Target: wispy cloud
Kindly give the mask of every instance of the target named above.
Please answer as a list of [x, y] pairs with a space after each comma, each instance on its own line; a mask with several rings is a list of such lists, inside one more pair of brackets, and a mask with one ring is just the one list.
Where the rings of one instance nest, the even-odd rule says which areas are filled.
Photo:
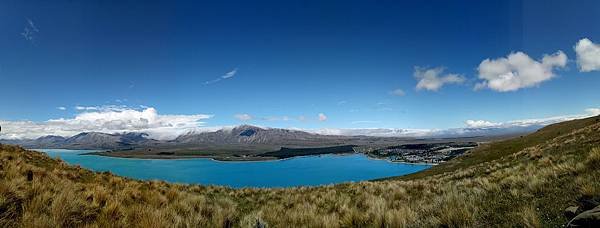
[[290, 116], [268, 116], [266, 117], [262, 117], [259, 119], [266, 121], [288, 121], [292, 119], [288, 117]]
[[261, 121], [278, 122], [297, 121], [301, 122], [312, 121], [323, 121], [327, 120], [327, 116], [323, 113], [319, 113], [316, 118], [310, 119], [312, 118], [308, 118], [304, 115], [301, 115], [296, 117], [292, 117], [287, 115], [283, 115], [261, 116], [257, 116], [245, 113], [241, 113], [239, 114], [235, 114], [233, 117], [238, 120], [243, 121], [257, 120]]
[[395, 90], [388, 92], [391, 94], [389, 95], [400, 96], [404, 96], [406, 93], [401, 89], [395, 89]]
[[225, 79], [230, 78], [236, 75], [237, 71], [237, 68], [235, 68], [235, 69], [231, 71], [226, 73], [226, 74], [220, 77], [223, 79]]
[[381, 101], [377, 103], [376, 103], [375, 107], [371, 110], [382, 112], [392, 111], [393, 109], [394, 108], [390, 107], [390, 103], [386, 101]]
[[234, 77], [237, 73], [238, 69], [236, 68], [231, 71], [230, 71], [219, 77], [212, 80], [208, 81], [205, 82], [206, 85], [211, 84], [218, 82], [222, 80], [228, 79]]
[[[115, 111], [117, 112], [132, 109], [132, 108], [126, 105], [109, 105], [89, 106], [85, 106], [79, 105], [74, 107], [75, 110], [83, 112], [86, 111]], [[142, 105], [139, 106], [142, 108], [149, 108], [149, 107]]]
[[26, 20], [27, 22], [25, 27], [22, 33], [21, 34], [24, 38], [26, 40], [34, 43], [35, 37], [39, 31], [39, 30], [35, 25], [33, 21], [28, 18]]
[[253, 116], [252, 116], [248, 114], [242, 113], [244, 114], [236, 114], [235, 113], [234, 118], [239, 120], [242, 121], [248, 121], [253, 119]]
[[361, 120], [359, 121], [352, 121], [351, 124], [373, 124], [380, 123], [380, 121], [366, 120]]
[[66, 107], [61, 106], [57, 107], [58, 110], [62, 110], [62, 111], [66, 110]]
[[98, 110], [98, 107], [94, 106], [75, 106], [75, 108], [74, 106], [75, 110], [81, 111], [85, 111], [88, 110], [86, 111], [93, 110]]
[[318, 116], [318, 120], [322, 122], [327, 120], [329, 118], [323, 113], [319, 113]]

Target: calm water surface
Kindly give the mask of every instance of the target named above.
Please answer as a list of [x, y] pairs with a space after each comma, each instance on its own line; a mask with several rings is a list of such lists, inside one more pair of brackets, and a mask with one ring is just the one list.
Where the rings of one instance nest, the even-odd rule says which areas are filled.
[[275, 187], [312, 186], [353, 181], [359, 181], [408, 174], [429, 168], [429, 165], [415, 165], [389, 162], [382, 160], [370, 159], [362, 154], [340, 155], [328, 155], [297, 157], [283, 160], [248, 162], [225, 162], [202, 158], [188, 159], [140, 159], [116, 158], [91, 155], [78, 155], [90, 151], [78, 150], [48, 149], [39, 149], [52, 157], [59, 157], [66, 162], [73, 165], [77, 164], [89, 169], [97, 171], [109, 171], [115, 174], [138, 179], [151, 180], [156, 179], [179, 183], [188, 183], [210, 185], [224, 185], [237, 188], [242, 187]]

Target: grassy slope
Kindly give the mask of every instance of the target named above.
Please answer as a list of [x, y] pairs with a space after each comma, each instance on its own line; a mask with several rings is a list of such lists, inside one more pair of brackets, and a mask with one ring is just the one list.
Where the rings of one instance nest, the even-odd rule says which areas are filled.
[[[188, 226], [217, 227], [229, 225], [247, 227], [254, 226], [258, 222], [273, 227], [304, 226], [314, 227], [365, 226], [379, 227], [468, 226], [559, 226], [567, 222], [561, 211], [568, 206], [578, 204], [581, 200], [600, 196], [600, 137], [600, 120], [596, 117], [552, 125], [528, 136], [511, 140], [494, 143], [478, 148], [466, 156], [417, 174], [383, 181], [345, 184], [308, 188], [274, 189], [233, 189], [212, 186], [180, 185], [154, 181], [136, 181], [106, 173], [97, 173], [68, 165], [39, 153], [10, 146], [0, 146], [0, 227], [11, 226], [55, 227], [60, 226], [122, 227], [135, 226]], [[29, 172], [33, 177], [31, 181], [26, 180]]]
[[410, 175], [394, 178], [397, 179], [410, 180], [447, 172], [451, 172], [455, 170], [468, 167], [485, 162], [495, 160], [522, 150], [529, 147], [538, 145], [566, 133], [598, 123], [600, 120], [600, 116], [553, 124], [543, 128], [534, 133], [528, 135], [483, 145], [473, 150], [468, 154], [440, 165], [424, 171]]

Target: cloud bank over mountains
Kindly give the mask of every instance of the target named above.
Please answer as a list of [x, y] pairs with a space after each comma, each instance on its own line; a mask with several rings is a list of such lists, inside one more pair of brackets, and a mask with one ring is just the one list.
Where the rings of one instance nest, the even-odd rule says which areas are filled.
[[[0, 120], [2, 128], [0, 139], [33, 139], [44, 136], [53, 135], [69, 137], [84, 132], [120, 133], [129, 132], [147, 133], [152, 139], [172, 139], [180, 135], [191, 132], [199, 132], [216, 131], [220, 129], [231, 128], [231, 126], [220, 127], [216, 126], [207, 127], [205, 121], [213, 116], [205, 114], [185, 115], [171, 115], [159, 114], [157, 110], [151, 107], [146, 107], [142, 109], [136, 109], [120, 106], [113, 106], [95, 107], [91, 106], [71, 118], [53, 119], [41, 122], [27, 121], [12, 121]], [[291, 128], [290, 129], [306, 131], [317, 134], [355, 136], [360, 135], [386, 137], [456, 137], [507, 134], [535, 130], [549, 124], [575, 119], [600, 115], [600, 108], [588, 108], [585, 113], [534, 119], [528, 119], [503, 122], [494, 122], [486, 120], [465, 120], [465, 127], [448, 129], [412, 129], [390, 128], [331, 128], [313, 129]], [[323, 114], [318, 118], [324, 122], [328, 117]], [[246, 119], [250, 116], [240, 115], [239, 119]]]
[[600, 115], [600, 108], [590, 108], [585, 110], [585, 113], [579, 114], [559, 116], [535, 119], [530, 119], [516, 120], [504, 122], [493, 122], [485, 120], [465, 120], [465, 127], [460, 128], [442, 129], [410, 129], [388, 128], [368, 128], [342, 129], [330, 128], [326, 129], [306, 130], [318, 134], [337, 135], [345, 135], [356, 136], [361, 135], [368, 136], [391, 137], [418, 137], [422, 138], [437, 137], [460, 137], [483, 136], [489, 136], [533, 131], [550, 124], [576, 119], [585, 118]]
[[466, 128], [513, 128], [520, 127], [539, 126], [543, 126], [564, 121], [570, 120], [590, 117], [600, 115], [600, 108], [590, 108], [585, 110], [585, 113], [581, 114], [569, 115], [557, 116], [544, 118], [534, 119], [530, 119], [516, 120], [504, 122], [494, 122], [483, 120], [469, 120], [465, 121]]
[[2, 131], [0, 138], [10, 139], [31, 138], [36, 138], [47, 135], [70, 136], [83, 132], [100, 132], [107, 133], [130, 132], [144, 132], [150, 134], [150, 137], [158, 139], [170, 138], [200, 127], [204, 124], [203, 120], [211, 118], [211, 115], [202, 114], [190, 115], [169, 115], [159, 114], [156, 109], [150, 107], [140, 110], [121, 107], [109, 106], [107, 107], [87, 107], [79, 110], [94, 110], [78, 113], [74, 118], [67, 118], [53, 119], [41, 122], [25, 121], [8, 121], [0, 120]]

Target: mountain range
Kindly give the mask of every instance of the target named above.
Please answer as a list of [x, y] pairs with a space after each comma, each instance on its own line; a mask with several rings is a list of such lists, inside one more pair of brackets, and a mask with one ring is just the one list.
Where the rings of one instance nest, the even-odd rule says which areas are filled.
[[[196, 149], [217, 148], [224, 146], [231, 148], [260, 148], [265, 150], [276, 149], [283, 147], [307, 147], [349, 145], [382, 145], [404, 143], [427, 140], [435, 142], [435, 138], [420, 139], [413, 137], [387, 137], [356, 135], [330, 135], [311, 133], [305, 131], [275, 128], [265, 128], [249, 125], [241, 125], [233, 128], [225, 128], [211, 132], [200, 132], [190, 131], [171, 140], [160, 140], [149, 138], [149, 134], [136, 132], [116, 133], [85, 132], [69, 137], [49, 135], [33, 139], [1, 139], [0, 143], [18, 145], [28, 148], [69, 149], [125, 150], [144, 148], [192, 148]], [[535, 127], [518, 132], [507, 132], [495, 130], [477, 130], [475, 134], [444, 134], [456, 141], [462, 141], [461, 138], [479, 138], [483, 139], [504, 134], [515, 134], [535, 130]], [[438, 140], [449, 140], [446, 138]]]
[[136, 133], [132, 132], [128, 133], [120, 133], [112, 134], [96, 132], [85, 132], [69, 137], [55, 136], [53, 135], [45, 136], [35, 139], [24, 139], [4, 140], [0, 140], [0, 143], [9, 144], [20, 145], [27, 148], [45, 148], [54, 149], [58, 148], [67, 149], [116, 149], [142, 145], [155, 145], [160, 143], [160, 141], [148, 138], [146, 133]]

